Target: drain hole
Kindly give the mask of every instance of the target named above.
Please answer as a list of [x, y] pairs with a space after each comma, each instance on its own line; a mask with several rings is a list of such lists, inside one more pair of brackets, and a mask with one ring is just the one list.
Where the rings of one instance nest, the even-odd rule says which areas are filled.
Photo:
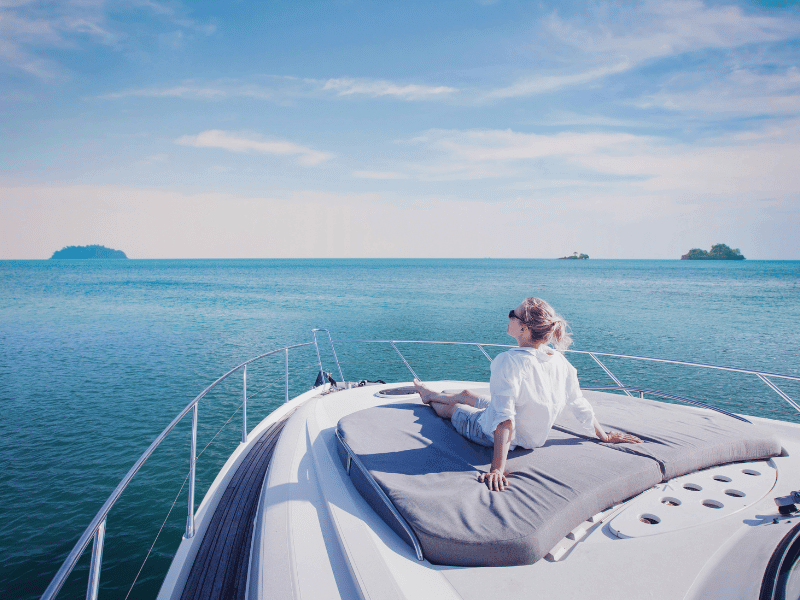
[[683, 485], [683, 488], [688, 490], [691, 491], [700, 491], [703, 489], [700, 485], [693, 483], [687, 483]]
[[723, 508], [723, 504], [715, 500], [705, 500], [702, 502], [703, 506], [710, 508], [718, 509]]
[[729, 489], [724, 491], [724, 493], [729, 496], [738, 498], [745, 497], [746, 494], [738, 490], [733, 489]]
[[654, 525], [660, 523], [660, 518], [654, 515], [650, 514], [642, 514], [639, 518], [640, 522], [650, 525]]
[[712, 478], [716, 481], [723, 482], [729, 482], [733, 481], [729, 477], [720, 475], [716, 475]]
[[750, 469], [743, 469], [742, 472], [747, 475], [754, 476], [759, 476], [761, 473], [757, 471]]
[[663, 504], [670, 506], [679, 506], [682, 502], [676, 498], [670, 497], [664, 497], [659, 501]]

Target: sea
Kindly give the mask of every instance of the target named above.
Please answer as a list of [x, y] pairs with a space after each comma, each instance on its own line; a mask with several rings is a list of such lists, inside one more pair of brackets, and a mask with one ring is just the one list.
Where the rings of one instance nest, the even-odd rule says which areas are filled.
[[[38, 599], [89, 522], [134, 462], [179, 411], [219, 376], [247, 359], [290, 345], [312, 342], [314, 327], [328, 330], [346, 380], [407, 381], [410, 373], [390, 344], [357, 344], [353, 340], [392, 340], [420, 378], [489, 381], [489, 362], [475, 345], [419, 346], [400, 341], [484, 342], [491, 357], [515, 341], [506, 335], [507, 313], [529, 295], [546, 299], [569, 321], [576, 350], [671, 359], [799, 376], [800, 364], [800, 261], [558, 260], [78, 260], [0, 261], [0, 599]], [[150, 458], [109, 514], [99, 593], [102, 599], [154, 599], [186, 524], [190, 419], [184, 419]], [[622, 383], [670, 391], [734, 412], [800, 422], [799, 414], [755, 376], [598, 356]], [[243, 378], [237, 371], [199, 402], [197, 505], [222, 464], [241, 439]], [[247, 377], [249, 430], [285, 400], [284, 351], [251, 364]], [[289, 350], [291, 397], [311, 388], [319, 369], [314, 345]], [[583, 386], [616, 385], [587, 354], [570, 353]], [[58, 598], [85, 597], [90, 547]], [[317, 332], [323, 369], [340, 378], [326, 332]], [[800, 402], [800, 387], [795, 381], [773, 380], [786, 394]]]

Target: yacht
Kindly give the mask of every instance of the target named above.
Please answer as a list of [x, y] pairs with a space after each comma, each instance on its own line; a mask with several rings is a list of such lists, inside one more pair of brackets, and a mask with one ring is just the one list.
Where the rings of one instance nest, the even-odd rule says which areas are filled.
[[[763, 393], [751, 403], [755, 413], [773, 397], [800, 413], [800, 407], [784, 390], [800, 381], [798, 376], [657, 358], [572, 350], [567, 357], [593, 361], [609, 379], [605, 385], [581, 385], [603, 427], [638, 435], [644, 443], [611, 445], [586, 437], [567, 414], [560, 416], [543, 447], [509, 452], [509, 489], [493, 493], [476, 479], [491, 461], [491, 450], [469, 442], [424, 404], [410, 383], [430, 360], [446, 364], [451, 352], [470, 352], [483, 363], [469, 380], [425, 381], [432, 389], [488, 392], [488, 367], [493, 355], [510, 346], [479, 343], [387, 340], [333, 340], [327, 330], [313, 330], [311, 341], [266, 352], [230, 369], [194, 398], [144, 451], [81, 535], [41, 598], [52, 600], [85, 553], [91, 555], [86, 600], [98, 598], [107, 516], [144, 463], [184, 418], [192, 421], [185, 531], [160, 589], [158, 600], [209, 599], [405, 599], [458, 600], [564, 598], [697, 600], [709, 598], [755, 600], [800, 598], [800, 425], [789, 420], [731, 411], [697, 393], [682, 394], [686, 382], [713, 381], [716, 394], [756, 381]], [[197, 506], [195, 496], [198, 402], [224, 381], [241, 377], [241, 440]], [[283, 404], [253, 427], [247, 420], [247, 373], [270, 357], [282, 380]], [[621, 380], [611, 363], [634, 365], [626, 374], [664, 367], [674, 387], [666, 390]], [[318, 376], [310, 390], [290, 398], [290, 366], [301, 351], [317, 359], [308, 372]], [[338, 355], [354, 346], [375, 359], [369, 372], [345, 378]], [[372, 381], [377, 363], [385, 376]]]

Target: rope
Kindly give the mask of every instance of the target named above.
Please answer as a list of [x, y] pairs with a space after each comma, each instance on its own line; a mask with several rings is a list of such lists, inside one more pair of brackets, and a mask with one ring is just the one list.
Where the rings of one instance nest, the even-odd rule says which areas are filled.
[[[127, 600], [141, 573], [147, 560], [152, 552], [159, 537], [170, 516], [173, 509], [189, 477], [190, 473], [187, 474], [174, 500], [145, 557], [126, 595], [124, 600]], [[244, 403], [241, 403], [231, 416], [221, 427], [195, 459], [196, 461], [201, 456], [214, 440], [230, 422], [242, 407]]]
[[126, 595], [124, 600], [127, 600], [144, 567], [144, 566], [150, 555], [177, 501], [189, 477], [189, 473], [188, 472], [162, 524], [141, 565]]

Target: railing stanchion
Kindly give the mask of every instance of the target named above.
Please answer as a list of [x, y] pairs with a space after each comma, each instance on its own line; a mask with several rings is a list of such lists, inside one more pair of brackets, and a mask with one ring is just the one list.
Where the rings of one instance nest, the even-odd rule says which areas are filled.
[[627, 396], [632, 397], [632, 395], [625, 387], [615, 375], [595, 356], [595, 354], [590, 352], [589, 355], [603, 370], [624, 392]]
[[330, 333], [327, 329], [321, 328], [312, 329], [315, 347], [317, 350], [317, 355], [320, 368], [320, 373], [323, 373], [323, 370], [320, 355], [316, 337], [316, 332], [320, 331], [324, 331], [327, 335], [329, 339], [329, 343], [337, 368], [342, 384], [345, 388], [349, 388], [349, 386], [346, 382], [336, 353]]
[[243, 421], [242, 426], [242, 443], [246, 443], [248, 435], [247, 430], [247, 365], [245, 364], [243, 368], [243, 393], [242, 416]]
[[285, 348], [285, 403], [289, 403], [289, 359], [288, 348]]
[[192, 428], [191, 439], [190, 462], [190, 468], [188, 494], [188, 512], [185, 538], [190, 539], [193, 537], [195, 532], [194, 527], [194, 503], [195, 481], [196, 459], [197, 426], [198, 412], [198, 405], [195, 403], [192, 410]]
[[417, 375], [412, 368], [405, 358], [396, 346], [394, 341], [389, 341], [390, 345], [393, 347], [411, 373], [414, 379], [419, 379]]
[[639, 397], [640, 399], [644, 399], [644, 392], [640, 391], [639, 393]]
[[780, 396], [796, 410], [800, 413], [800, 406], [792, 399], [779, 388], [771, 381], [761, 374], [757, 374], [757, 377]]
[[490, 362], [492, 362], [492, 359], [488, 353], [486, 352], [481, 344], [477, 344], [478, 349], [479, 349]]
[[106, 526], [105, 518], [100, 524], [94, 535], [92, 554], [86, 596], [86, 600], [96, 600], [98, 596], [100, 576]]

